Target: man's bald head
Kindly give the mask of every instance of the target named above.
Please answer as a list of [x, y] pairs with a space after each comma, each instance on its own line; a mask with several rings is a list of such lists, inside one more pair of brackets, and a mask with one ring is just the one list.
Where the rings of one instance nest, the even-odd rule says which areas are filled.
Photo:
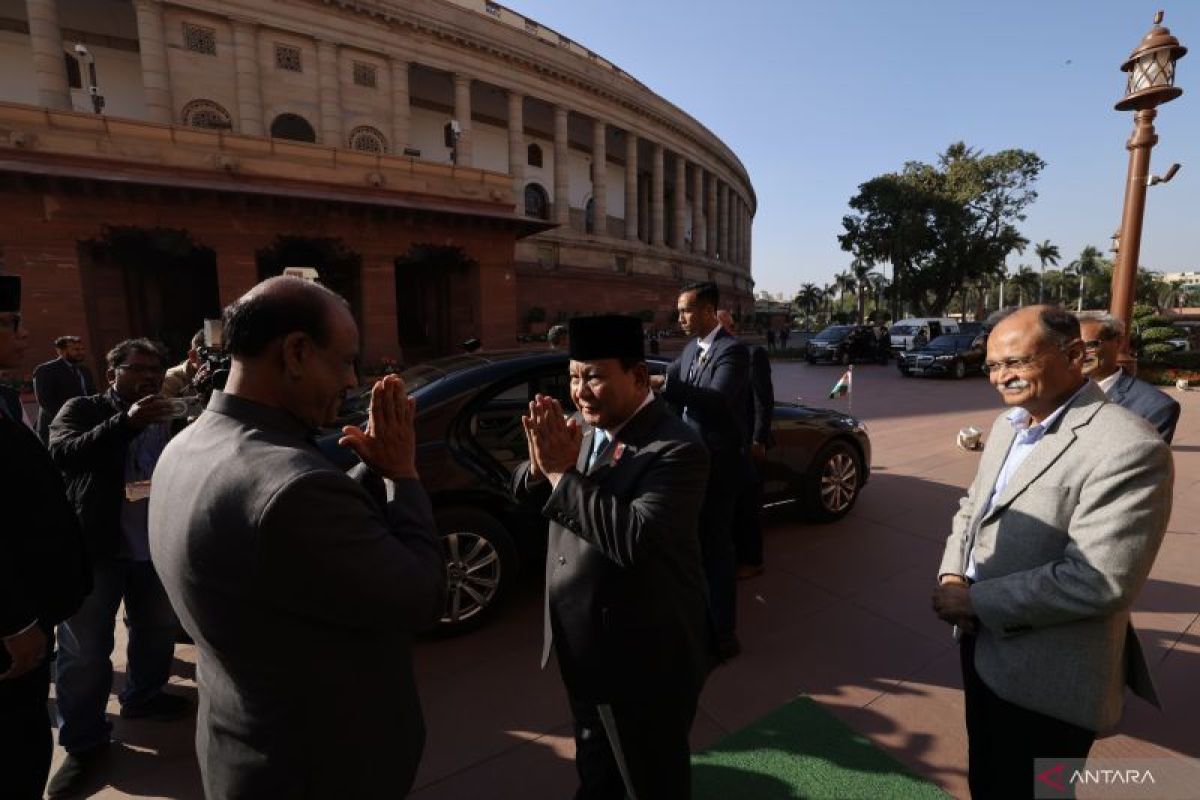
[[1017, 328], [1029, 332], [1036, 332], [1042, 343], [1062, 348], [1081, 338], [1079, 319], [1072, 313], [1060, 307], [1042, 304], [1023, 307], [1006, 313], [995, 319], [992, 335], [1000, 334]]
[[223, 316], [225, 349], [236, 359], [252, 359], [263, 355], [271, 343], [281, 339], [292, 333], [305, 333], [320, 347], [328, 346], [335, 316], [350, 317], [348, 305], [344, 299], [320, 284], [289, 276], [278, 276], [261, 282], [225, 309]]

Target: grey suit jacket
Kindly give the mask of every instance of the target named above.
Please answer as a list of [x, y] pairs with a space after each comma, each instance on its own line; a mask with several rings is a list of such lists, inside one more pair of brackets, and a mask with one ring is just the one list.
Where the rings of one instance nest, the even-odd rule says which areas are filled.
[[153, 476], [150, 504], [151, 556], [178, 616], [197, 644], [200, 705], [197, 726], [197, 753], [207, 798], [368, 798], [405, 796], [413, 780], [424, 742], [424, 727], [413, 674], [410, 644], [412, 633], [432, 623], [444, 605], [444, 562], [428, 499], [417, 481], [385, 482], [361, 466], [348, 477], [314, 447], [303, 424], [280, 411], [217, 391], [204, 414], [168, 445]]
[[1152, 385], [1123, 371], [1113, 387], [1107, 399], [1142, 417], [1155, 427], [1166, 442], [1171, 443], [1181, 411], [1180, 404]]
[[714, 662], [713, 638], [707, 611], [707, 592], [697, 528], [708, 475], [708, 456], [696, 434], [655, 399], [632, 418], [590, 468], [586, 469], [592, 446], [592, 431], [586, 431], [575, 471], [566, 473], [552, 492], [549, 481], [527, 486], [528, 461], [515, 471], [513, 490], [518, 500], [539, 503], [551, 521], [546, 564], [546, 619], [542, 662], [544, 667], [553, 643], [568, 690], [575, 699], [599, 703], [673, 691], [698, 692]]
[[982, 514], [1016, 433], [1004, 414], [994, 424], [975, 479], [954, 520], [938, 575], [964, 573], [973, 542], [978, 580], [970, 588], [971, 602], [981, 623], [976, 646], [976, 667], [984, 682], [998, 695], [1015, 704], [1098, 732], [1114, 725], [1120, 716], [1124, 686], [1157, 705], [1158, 699], [1128, 611], [1144, 584], [1168, 524], [1172, 501], [1173, 467], [1169, 448], [1146, 422], [1105, 399], [1102, 390], [1090, 382], [1022, 463], [991, 510]]

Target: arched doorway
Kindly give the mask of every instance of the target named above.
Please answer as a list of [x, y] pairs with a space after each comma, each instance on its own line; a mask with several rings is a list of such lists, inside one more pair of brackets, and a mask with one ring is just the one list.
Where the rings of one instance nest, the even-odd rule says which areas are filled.
[[115, 226], [105, 228], [100, 238], [79, 243], [79, 258], [90, 346], [98, 364], [103, 362], [103, 354], [119, 341], [132, 337], [146, 337], [165, 343], [173, 359], [180, 360], [186, 355], [191, 338], [207, 318], [218, 318], [221, 312], [215, 251], [194, 242], [186, 230]]
[[282, 274], [285, 269], [291, 267], [311, 267], [317, 270], [319, 283], [336, 292], [346, 299], [362, 331], [361, 300], [361, 255], [346, 248], [340, 239], [279, 236], [270, 247], [259, 251], [256, 255], [259, 281]]
[[311, 143], [316, 143], [316, 134], [310, 123], [299, 115], [284, 113], [275, 118], [270, 127], [270, 137]]
[[540, 185], [536, 183], [529, 183], [525, 188], [524, 194], [525, 216], [546, 220], [549, 220], [549, 199], [546, 190]]
[[395, 285], [399, 335], [405, 363], [410, 364], [458, 351], [458, 343], [479, 334], [475, 328], [478, 311], [470, 298], [463, 296], [463, 290], [472, 272], [478, 268], [478, 263], [458, 247], [417, 244], [395, 261]]

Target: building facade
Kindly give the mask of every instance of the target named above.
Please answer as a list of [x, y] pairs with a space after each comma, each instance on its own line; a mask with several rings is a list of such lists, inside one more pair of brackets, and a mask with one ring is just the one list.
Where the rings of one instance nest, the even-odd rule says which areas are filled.
[[479, 0], [0, 0], [0, 269], [26, 276], [29, 325], [37, 341], [73, 331], [85, 335], [97, 351], [125, 335], [156, 335], [176, 348], [208, 316], [259, 279], [290, 266], [316, 267], [324, 282], [346, 295], [363, 327], [364, 358], [414, 360], [453, 351], [461, 339], [479, 337], [487, 347], [511, 346], [526, 324], [606, 311], [641, 312], [666, 327], [681, 281], [712, 279], [720, 285], [735, 313], [752, 313], [751, 226], [756, 201], [747, 173], [733, 152], [701, 124], [603, 58], [565, 36], [495, 3]]

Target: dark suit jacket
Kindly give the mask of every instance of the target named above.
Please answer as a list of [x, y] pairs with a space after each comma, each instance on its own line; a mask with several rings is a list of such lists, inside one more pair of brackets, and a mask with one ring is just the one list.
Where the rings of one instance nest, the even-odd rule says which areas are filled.
[[67, 492], [80, 521], [89, 553], [94, 560], [112, 557], [118, 552], [121, 542], [121, 511], [125, 490], [125, 461], [129, 444], [141, 432], [129, 424], [127, 414], [115, 404], [108, 393], [71, 399], [62, 407], [51, 425], [49, 447], [52, 459], [62, 472], [67, 484]]
[[79, 377], [69, 363], [63, 357], [39, 365], [33, 372], [33, 387], [39, 407], [39, 413], [36, 423], [38, 434], [44, 442], [48, 442], [51, 423], [63, 405], [69, 400], [76, 397], [94, 395], [97, 390], [91, 372], [84, 365], [78, 365], [86, 386], [86, 392], [80, 385]]
[[207, 798], [403, 798], [412, 783], [424, 744], [424, 726], [412, 667], [411, 636], [435, 621], [445, 604], [445, 565], [428, 498], [418, 481], [386, 482], [360, 465], [348, 476], [324, 457], [309, 438], [310, 431], [287, 413], [216, 391], [205, 413], [168, 445], [153, 476], [150, 504], [151, 555], [177, 615], [197, 644], [200, 704], [197, 725], [197, 754]]
[[721, 329], [691, 382], [686, 380], [693, 362], [699, 357], [699, 344], [696, 338], [690, 340], [679, 357], [669, 366], [662, 396], [700, 436], [712, 455], [713, 473], [724, 473], [744, 467], [747, 453], [746, 444], [750, 425], [747, 416], [747, 395], [749, 391], [749, 353], [745, 345]]
[[1109, 400], [1144, 418], [1155, 427], [1168, 445], [1172, 441], [1181, 410], [1179, 403], [1152, 385], [1123, 371], [1108, 396]]
[[528, 487], [528, 461], [514, 475], [514, 494], [519, 501], [541, 503], [544, 515], [551, 520], [546, 565], [546, 619], [543, 667], [553, 643], [569, 693], [577, 700], [598, 703], [677, 690], [698, 693], [714, 662], [712, 635], [706, 607], [706, 585], [698, 538], [699, 515], [708, 474], [708, 457], [694, 433], [656, 400], [636, 414], [584, 475], [593, 432], [586, 432], [576, 470], [566, 473], [552, 492], [548, 480]]
[[774, 407], [774, 392], [771, 367], [768, 353], [764, 348], [756, 346], [749, 348], [750, 364], [749, 368], [750, 382], [750, 390], [747, 394], [747, 407], [745, 418], [749, 423], [749, 442], [769, 446], [773, 441], [771, 430]]
[[[0, 637], [18, 633], [36, 620], [49, 636], [57, 623], [73, 614], [91, 588], [91, 575], [77, 521], [66, 495], [62, 479], [41, 442], [25, 424], [0, 414], [0, 509], [5, 517], [0, 529]], [[0, 673], [9, 667], [8, 652], [0, 648]]]

